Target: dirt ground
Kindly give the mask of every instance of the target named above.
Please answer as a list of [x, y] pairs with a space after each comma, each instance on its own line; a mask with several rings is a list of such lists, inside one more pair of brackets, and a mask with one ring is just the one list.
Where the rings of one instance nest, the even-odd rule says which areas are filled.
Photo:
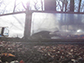
[[14, 42], [6, 41], [8, 42], [4, 41], [0, 41], [0, 54], [3, 53], [10, 53], [15, 55], [16, 56], [18, 61], [22, 60], [26, 63], [83, 63], [84, 61], [84, 44], [62, 44], [58, 43], [60, 44], [48, 45], [49, 44], [45, 45], [40, 45], [42, 44], [38, 45], [36, 45], [32, 44], [34, 45], [31, 44], [19, 42]]

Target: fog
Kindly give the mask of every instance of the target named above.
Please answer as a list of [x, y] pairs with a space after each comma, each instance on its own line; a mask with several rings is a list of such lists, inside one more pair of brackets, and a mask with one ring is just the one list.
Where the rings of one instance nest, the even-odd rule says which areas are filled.
[[0, 19], [0, 27], [6, 27], [8, 29], [6, 30], [5, 31], [4, 33], [8, 32], [10, 38], [11, 37], [18, 37], [22, 38], [24, 33], [24, 29], [25, 19], [25, 13], [23, 13], [21, 14], [9, 15], [5, 16], [1, 16]]
[[[31, 34], [32, 34], [42, 31], [50, 31], [51, 32], [58, 31], [63, 32], [61, 31], [66, 32], [72, 32], [70, 33], [75, 32], [75, 34], [81, 33], [81, 32], [82, 30], [82, 34], [83, 32], [84, 34], [84, 14], [75, 14], [61, 13], [47, 13], [35, 12], [32, 14], [31, 29]], [[24, 13], [20, 14], [19, 14], [4, 16], [0, 17], [0, 27], [7, 27], [9, 31], [8, 34], [9, 32], [9, 37], [18, 37], [22, 38], [24, 35], [25, 20], [25, 18], [26, 18]], [[77, 32], [79, 30], [81, 30], [81, 31]], [[1, 30], [0, 32], [1, 34]]]
[[52, 31], [50, 32], [55, 31], [59, 31], [57, 30], [62, 31], [75, 31], [75, 32], [80, 29], [84, 31], [84, 18], [83, 20], [84, 14], [69, 14], [65, 13], [67, 14], [63, 13], [33, 13], [32, 18], [32, 33], [34, 33], [45, 30], [48, 31]]

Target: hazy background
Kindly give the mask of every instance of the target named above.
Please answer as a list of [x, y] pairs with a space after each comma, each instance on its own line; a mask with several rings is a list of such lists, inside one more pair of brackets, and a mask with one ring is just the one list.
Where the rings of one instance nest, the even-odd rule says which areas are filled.
[[[57, 30], [62, 31], [66, 31], [64, 32], [69, 31], [74, 32], [72, 31], [77, 32], [79, 29], [79, 32], [83, 31], [84, 33], [84, 21], [83, 17], [84, 19], [84, 14], [72, 14], [58, 13], [44, 13], [36, 12], [38, 13], [33, 13], [32, 15], [31, 30], [31, 34], [36, 33], [42, 31], [49, 31], [53, 32], [54, 31], [59, 31]], [[7, 27], [7, 29], [5, 29], [5, 32], [9, 32], [9, 37], [18, 37], [22, 38], [24, 35], [25, 20], [25, 14], [23, 13], [19, 14], [4, 16], [0, 17], [0, 27]]]

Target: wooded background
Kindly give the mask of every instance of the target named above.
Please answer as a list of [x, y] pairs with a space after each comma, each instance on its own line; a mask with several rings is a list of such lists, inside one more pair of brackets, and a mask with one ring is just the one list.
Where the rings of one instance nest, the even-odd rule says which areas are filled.
[[43, 11], [54, 11], [67, 12], [84, 12], [84, 0], [23, 0], [25, 1], [21, 0], [0, 0], [0, 14], [12, 13], [15, 12], [24, 11], [28, 9], [29, 10]]

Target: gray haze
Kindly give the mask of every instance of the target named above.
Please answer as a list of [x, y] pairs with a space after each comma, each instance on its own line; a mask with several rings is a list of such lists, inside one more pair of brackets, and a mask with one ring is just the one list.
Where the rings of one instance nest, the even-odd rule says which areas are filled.
[[[32, 16], [31, 30], [31, 34], [42, 31], [49, 31], [53, 32], [54, 31], [59, 31], [57, 30], [61, 31], [65, 31], [65, 32], [69, 31], [74, 32], [72, 31], [77, 32], [84, 32], [84, 14], [71, 14], [57, 13], [43, 13], [37, 12], [39, 13], [33, 13]], [[22, 14], [18, 14], [5, 16], [0, 17], [0, 27], [7, 27], [9, 31], [9, 37], [17, 37], [17, 36], [21, 38], [24, 36], [24, 32], [25, 20], [25, 15], [23, 12]]]
[[34, 33], [45, 30], [48, 31], [58, 31], [56, 30], [63, 31], [68, 31], [66, 30], [71, 31], [75, 31], [76, 32], [78, 30], [84, 30], [84, 18], [83, 20], [84, 14], [72, 14], [58, 13], [33, 13], [33, 14], [32, 18], [33, 16], [32, 21], [32, 33]]

